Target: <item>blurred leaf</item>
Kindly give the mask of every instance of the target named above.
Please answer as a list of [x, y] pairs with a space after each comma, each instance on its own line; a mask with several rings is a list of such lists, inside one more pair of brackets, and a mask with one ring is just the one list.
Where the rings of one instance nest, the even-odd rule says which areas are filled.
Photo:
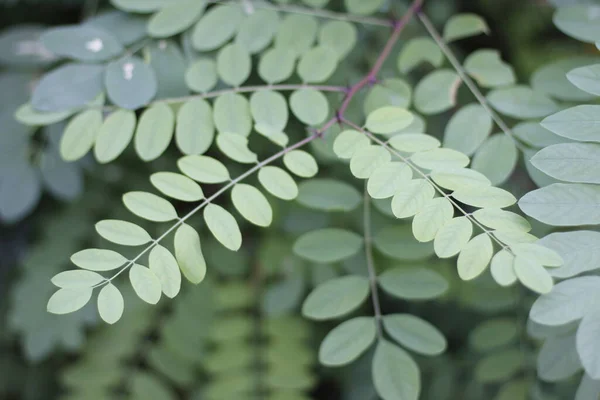
[[328, 366], [341, 366], [346, 365], [354, 361], [370, 347], [374, 341], [376, 336], [375, 322], [373, 318], [367, 317], [357, 317], [344, 322], [339, 325], [328, 333], [321, 344], [319, 351], [319, 360], [321, 364]]

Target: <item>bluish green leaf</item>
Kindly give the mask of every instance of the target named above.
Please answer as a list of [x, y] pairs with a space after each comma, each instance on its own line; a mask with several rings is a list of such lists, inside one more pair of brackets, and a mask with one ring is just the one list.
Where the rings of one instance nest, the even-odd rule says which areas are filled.
[[368, 15], [374, 13], [381, 8], [385, 1], [381, 0], [344, 0], [345, 5], [348, 11], [353, 14], [364, 15]]
[[321, 320], [334, 319], [346, 315], [355, 310], [365, 301], [369, 294], [369, 285], [368, 278], [353, 275], [344, 277], [332, 279], [323, 283], [315, 288], [307, 297], [302, 306], [302, 314], [306, 317], [315, 320]]
[[145, 105], [153, 99], [157, 92], [157, 83], [156, 76], [152, 68], [146, 63], [138, 57], [134, 56], [120, 59], [111, 63], [107, 66], [104, 79], [108, 97], [112, 103], [122, 108], [134, 110]]
[[445, 337], [435, 326], [424, 320], [415, 316], [408, 314], [391, 314], [383, 317], [383, 325], [387, 333], [400, 344], [418, 353], [430, 356], [438, 355], [444, 352], [447, 345]]
[[240, 44], [233, 43], [222, 48], [219, 52], [216, 59], [217, 67], [217, 72], [222, 81], [232, 86], [237, 87], [247, 80], [251, 71], [251, 60], [250, 55]]
[[523, 217], [515, 213], [496, 208], [485, 208], [474, 211], [473, 214], [476, 220], [485, 226], [492, 229], [502, 231], [516, 230], [525, 232], [529, 232], [531, 229], [530, 223]]
[[493, 124], [491, 117], [484, 107], [478, 104], [470, 104], [463, 107], [455, 114], [452, 117], [446, 126], [444, 134], [444, 147], [456, 150], [470, 156], [476, 151], [490, 134], [492, 130]]
[[570, 82], [578, 88], [593, 95], [600, 96], [600, 64], [596, 64], [592, 65], [588, 65], [573, 69], [567, 73], [566, 77]]
[[598, 269], [600, 266], [597, 262], [600, 256], [600, 248], [596, 245], [600, 239], [600, 233], [589, 230], [578, 230], [569, 232], [556, 232], [548, 235], [541, 239], [538, 243], [557, 252], [563, 260], [563, 265], [558, 268], [554, 268], [549, 271], [552, 275], [558, 278], [567, 278], [572, 277], [584, 272]]
[[275, 38], [275, 47], [291, 49], [297, 58], [310, 49], [316, 38], [318, 30], [318, 24], [317, 19], [309, 15], [295, 14], [291, 13], [286, 16], [281, 23]]
[[533, 90], [526, 86], [519, 85], [493, 90], [487, 95], [487, 99], [492, 107], [504, 115], [518, 119], [543, 118], [559, 110], [558, 105], [551, 99], [544, 94]]
[[453, 190], [457, 190], [463, 188], [473, 187], [490, 186], [491, 184], [490, 180], [484, 175], [474, 170], [466, 168], [447, 168], [445, 169], [439, 169], [432, 172], [431, 175], [432, 180], [438, 185], [446, 189]]
[[411, 39], [405, 44], [400, 53], [397, 60], [397, 67], [402, 74], [406, 74], [418, 66], [426, 62], [436, 68], [441, 66], [444, 60], [444, 56], [442, 52], [435, 42], [431, 38], [425, 37], [418, 37]]
[[297, 201], [304, 206], [310, 208], [328, 212], [343, 211], [347, 212], [356, 209], [361, 201], [361, 195], [355, 188], [345, 182], [329, 179], [312, 179], [300, 183]]
[[449, 285], [445, 278], [435, 271], [423, 268], [412, 268], [398, 267], [384, 271], [378, 278], [379, 284], [384, 291], [393, 296], [403, 299], [415, 301], [416, 300], [426, 300], [436, 298], [441, 296], [448, 290]]
[[536, 70], [531, 79], [532, 86], [535, 90], [560, 100], [569, 101], [586, 101], [594, 99], [595, 96], [588, 93], [578, 88], [570, 82], [566, 74], [574, 68], [585, 66], [599, 61], [598, 57], [570, 57], [547, 64]]
[[541, 150], [532, 157], [530, 161], [539, 170], [552, 177], [566, 182], [587, 183], [600, 183], [600, 144], [586, 143], [565, 143], [550, 146]]
[[418, 84], [415, 89], [415, 96], [414, 100], [416, 109], [423, 114], [427, 115], [436, 114], [446, 111], [456, 104], [456, 94], [461, 83], [461, 79], [454, 71], [447, 69], [439, 69], [425, 76]]
[[483, 18], [475, 14], [458, 14], [451, 17], [445, 24], [443, 36], [445, 41], [450, 42], [477, 35], [484, 33], [489, 35], [489, 27]]
[[583, 318], [576, 334], [576, 342], [577, 352], [587, 375], [594, 379], [600, 379], [600, 359], [598, 356], [598, 349], [597, 338], [600, 331], [600, 319], [596, 313], [591, 312], [586, 314]]
[[425, 169], [434, 170], [444, 170], [450, 168], [459, 168], [466, 167], [470, 161], [468, 157], [459, 151], [445, 148], [437, 148], [435, 149], [413, 154], [410, 159], [413, 162], [418, 166]]
[[53, 124], [64, 120], [73, 114], [74, 110], [61, 111], [57, 112], [41, 112], [34, 109], [30, 103], [25, 103], [15, 111], [15, 120], [27, 126], [44, 126]]
[[397, 150], [404, 152], [411, 153], [421, 152], [431, 150], [438, 148], [441, 144], [438, 139], [429, 135], [418, 133], [402, 133], [392, 137], [389, 141], [390, 145]]
[[490, 181], [492, 185], [499, 185], [508, 180], [517, 166], [518, 158], [518, 151], [514, 141], [506, 135], [502, 134], [495, 134], [488, 138], [477, 151], [472, 160], [472, 169], [479, 172], [487, 177]]
[[[365, 114], [368, 115], [380, 108], [389, 106], [406, 109], [410, 106], [412, 98], [412, 89], [410, 85], [403, 80], [394, 78], [384, 80], [372, 86], [369, 91], [364, 101], [363, 108]], [[413, 114], [412, 122], [402, 130], [408, 130], [415, 122], [415, 118]]]
[[330, 78], [335, 71], [338, 63], [337, 55], [331, 48], [324, 46], [316, 46], [302, 54], [297, 67], [297, 73], [304, 83], [316, 83], [323, 82]]
[[48, 29], [40, 38], [42, 45], [51, 52], [57, 55], [87, 62], [91, 62], [106, 61], [119, 55], [125, 50], [119, 42], [112, 34], [101, 29], [88, 25], [67, 25]]
[[600, 142], [600, 122], [597, 117], [600, 107], [597, 105], [579, 105], [556, 113], [544, 119], [540, 124], [545, 128], [560, 136], [579, 141], [588, 142]]
[[402, 349], [383, 339], [379, 341], [373, 358], [372, 371], [373, 382], [378, 395], [384, 400], [418, 400], [421, 389], [420, 371], [418, 366], [411, 356]]
[[258, 67], [258, 75], [266, 82], [273, 84], [283, 81], [290, 77], [294, 71], [295, 65], [295, 55], [293, 51], [284, 47], [275, 47], [263, 52], [260, 59]]
[[597, 23], [598, 15], [600, 11], [600, 7], [596, 5], [587, 4], [581, 4], [568, 7], [560, 7], [555, 13], [553, 17], [553, 21], [556, 27], [566, 34], [576, 39], [587, 42], [592, 43], [599, 41], [600, 37], [600, 28]]
[[205, 0], [179, 0], [179, 1], [169, 4], [164, 7], [150, 18], [147, 26], [147, 30], [150, 36], [158, 38], [170, 37], [183, 31], [190, 27], [202, 14], [206, 6]]
[[237, 4], [219, 4], [212, 8], [204, 14], [193, 30], [192, 37], [192, 42], [195, 49], [201, 51], [207, 51], [214, 50], [220, 47], [233, 37], [239, 28], [244, 16], [241, 7]]
[[528, 261], [538, 263], [544, 266], [555, 267], [559, 267], [563, 265], [563, 261], [560, 255], [551, 249], [539, 244], [529, 243], [519, 243], [511, 246], [511, 249], [515, 256], [528, 260]]
[[322, 24], [318, 34], [320, 44], [334, 50], [337, 55], [338, 60], [344, 59], [355, 46], [358, 36], [357, 29], [354, 24], [344, 21], [337, 21], [333, 20]]
[[239, 44], [252, 54], [258, 53], [265, 49], [272, 41], [279, 27], [279, 15], [276, 11], [267, 9], [256, 9], [241, 22], [239, 29], [235, 38], [235, 42]]
[[514, 85], [517, 81], [512, 67], [501, 59], [499, 50], [483, 49], [474, 52], [465, 59], [464, 67], [468, 74], [472, 76], [481, 86], [492, 88], [501, 86]]
[[255, 130], [267, 135], [279, 133], [283, 132], [287, 124], [288, 118], [288, 107], [284, 96], [277, 92], [268, 90], [254, 92], [250, 99], [250, 108], [252, 116], [255, 121]]
[[376, 335], [375, 321], [371, 318], [365, 317], [357, 317], [342, 323], [328, 333], [321, 344], [319, 350], [319, 362], [326, 366], [341, 366], [349, 364], [354, 361], [369, 348], [375, 339]]
[[314, 262], [331, 263], [340, 261], [351, 257], [357, 253], [362, 247], [362, 238], [354, 232], [336, 228], [327, 228], [306, 233], [298, 238], [294, 244], [293, 249], [294, 253], [301, 257]]
[[200, 58], [189, 65], [185, 74], [185, 80], [188, 87], [193, 91], [201, 93], [206, 93], [215, 87], [218, 81], [216, 62], [212, 59], [206, 58]]

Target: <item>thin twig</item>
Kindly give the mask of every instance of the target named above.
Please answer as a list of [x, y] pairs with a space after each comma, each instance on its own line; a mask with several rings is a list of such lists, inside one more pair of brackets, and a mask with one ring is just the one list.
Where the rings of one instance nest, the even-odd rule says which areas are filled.
[[370, 195], [367, 190], [367, 186], [365, 182], [364, 193], [363, 223], [366, 261], [371, 291], [371, 295], [375, 317], [377, 333], [380, 340], [383, 336], [382, 326], [382, 315], [379, 296], [376, 271], [373, 256], [372, 242], [371, 209]]

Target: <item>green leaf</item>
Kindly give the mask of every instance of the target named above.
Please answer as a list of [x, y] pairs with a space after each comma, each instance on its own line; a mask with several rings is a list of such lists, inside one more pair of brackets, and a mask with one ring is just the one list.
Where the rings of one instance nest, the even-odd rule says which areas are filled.
[[38, 172], [30, 164], [22, 162], [21, 165], [13, 165], [10, 170], [10, 174], [3, 174], [2, 181], [0, 188], [0, 216], [4, 222], [15, 222], [31, 212], [38, 202], [41, 195], [41, 185]]
[[172, 4], [167, 5], [154, 15], [150, 19], [147, 26], [147, 30], [150, 36], [158, 38], [164, 38], [172, 36], [185, 30], [191, 26], [202, 14], [206, 6], [206, 1], [190, 0], [180, 0]]
[[600, 183], [600, 144], [590, 143], [564, 143], [550, 146], [541, 150], [531, 158], [531, 162], [536, 168], [550, 176], [560, 180], [568, 182], [587, 183]]
[[441, 113], [453, 107], [456, 103], [456, 93], [461, 83], [461, 79], [454, 71], [447, 69], [439, 69], [425, 76], [417, 85], [415, 89], [415, 108], [423, 114], [428, 115]]
[[[410, 85], [403, 80], [394, 78], [384, 80], [372, 86], [369, 91], [364, 101], [363, 108], [366, 115], [370, 114], [378, 109], [390, 106], [397, 108], [406, 109], [410, 106], [412, 97], [412, 89]], [[415, 118], [412, 114], [412, 123], [404, 128], [406, 130], [410, 128], [415, 122]]]
[[140, 16], [129, 13], [125, 13], [117, 10], [113, 10], [97, 14], [85, 20], [85, 24], [102, 29], [107, 32], [109, 32], [124, 45], [131, 45], [139, 41], [145, 37], [146, 31], [146, 19]]
[[496, 238], [505, 244], [511, 246], [516, 244], [525, 243], [535, 243], [538, 239], [537, 237], [529, 233], [518, 230], [497, 230], [492, 233]]
[[519, 348], [512, 348], [490, 354], [477, 363], [475, 370], [475, 379], [482, 383], [497, 383], [506, 382], [522, 368], [524, 364], [524, 356]]
[[429, 201], [433, 198], [435, 191], [431, 184], [426, 179], [416, 179], [407, 183], [399, 190], [394, 195], [391, 205], [393, 213], [397, 218], [407, 218], [413, 216], [422, 210]]
[[585, 101], [594, 99], [594, 96], [574, 86], [567, 78], [567, 73], [572, 69], [590, 64], [599, 60], [597, 57], [569, 57], [544, 65], [536, 70], [531, 79], [531, 85], [535, 90], [560, 100], [569, 101]]
[[272, 84], [284, 81], [290, 77], [294, 71], [295, 65], [295, 55], [293, 51], [287, 48], [275, 47], [268, 50], [262, 53], [258, 66], [258, 75], [267, 83]]
[[584, 374], [581, 380], [581, 382], [577, 389], [575, 400], [583, 400], [592, 398], [597, 397], [600, 393], [600, 383], [598, 380], [594, 380], [586, 374]]
[[473, 214], [476, 220], [487, 227], [495, 230], [504, 231], [516, 230], [525, 232], [529, 232], [531, 229], [530, 223], [523, 217], [515, 213], [496, 208], [486, 208], [484, 209], [476, 210]]
[[233, 187], [231, 194], [232, 203], [241, 215], [246, 219], [252, 223], [259, 226], [266, 227], [271, 224], [273, 217], [273, 211], [266, 197], [257, 189], [251, 185], [243, 184], [238, 184]]
[[[161, 284], [162, 291], [168, 298], [174, 298], [179, 293], [181, 285], [181, 273], [176, 259], [166, 248], [158, 244], [153, 247], [149, 255], [149, 268], [157, 277]], [[181, 241], [181, 233], [178, 239], [174, 239]], [[179, 245], [176, 245], [176, 251], [177, 249]]]
[[304, 53], [300, 59], [297, 68], [298, 75], [304, 83], [316, 83], [323, 82], [330, 78], [336, 70], [338, 63], [337, 55], [331, 48], [324, 46], [316, 46]]
[[177, 173], [167, 172], [158, 172], [151, 175], [150, 178], [151, 183], [162, 193], [172, 198], [183, 201], [192, 202], [197, 201], [205, 197], [201, 188], [196, 182], [185, 176]]
[[34, 109], [30, 103], [26, 103], [18, 108], [15, 113], [15, 119], [22, 124], [29, 126], [44, 126], [53, 124], [65, 120], [73, 114], [74, 110], [70, 110], [57, 112], [41, 112]]
[[503, 189], [490, 186], [471, 187], [471, 186], [454, 191], [452, 197], [461, 202], [475, 207], [484, 208], [502, 208], [510, 206], [516, 203], [516, 198], [509, 192]]
[[131, 212], [140, 217], [151, 221], [162, 222], [170, 221], [178, 218], [176, 210], [170, 202], [156, 195], [145, 192], [135, 191], [133, 192], [129, 192], [123, 195], [123, 201], [125, 205]]
[[522, 284], [533, 291], [542, 294], [548, 293], [552, 290], [553, 284], [553, 280], [551, 276], [541, 264], [532, 260], [531, 258], [517, 255], [514, 261], [514, 270], [517, 277]]
[[68, 124], [60, 140], [60, 155], [66, 161], [75, 161], [85, 156], [92, 147], [102, 124], [102, 113], [98, 110], [87, 110], [74, 117]]
[[328, 333], [321, 344], [319, 350], [319, 362], [324, 365], [329, 367], [347, 365], [353, 362], [371, 346], [375, 339], [376, 335], [376, 328], [373, 318], [367, 317], [357, 317], [342, 323]]
[[493, 124], [491, 117], [484, 107], [478, 104], [470, 104], [463, 107], [456, 113], [452, 117], [446, 126], [444, 134], [444, 147], [456, 150], [468, 155], [472, 155], [481, 145], [490, 134], [492, 130]]
[[113, 35], [99, 28], [88, 25], [66, 25], [52, 28], [44, 32], [40, 38], [41, 44], [49, 51], [54, 54], [86, 62], [92, 62], [105, 61], [113, 58], [121, 54], [125, 49]]
[[93, 271], [107, 271], [116, 269], [124, 265], [128, 260], [120, 254], [111, 250], [91, 248], [79, 251], [71, 256], [71, 261], [76, 265], [81, 268]]
[[361, 195], [354, 187], [344, 182], [330, 179], [312, 179], [300, 183], [297, 201], [304, 206], [310, 208], [330, 212], [346, 212], [354, 210], [361, 202]]
[[138, 264], [134, 264], [129, 271], [129, 276], [132, 287], [139, 298], [150, 304], [157, 304], [161, 296], [161, 283], [155, 274], [149, 269]]
[[300, 56], [311, 48], [316, 38], [318, 31], [318, 24], [317, 19], [309, 15], [295, 14], [288, 14], [283, 20], [280, 25], [275, 38], [275, 47], [291, 49], [296, 57]]
[[390, 145], [397, 150], [404, 152], [411, 153], [421, 152], [431, 150], [438, 148], [441, 144], [438, 139], [429, 135], [418, 133], [402, 133], [392, 137], [389, 141]]
[[552, 267], [559, 267], [564, 264], [561, 256], [553, 250], [538, 244], [530, 243], [521, 243], [511, 246], [512, 252], [517, 256], [542, 265]]
[[471, 169], [465, 168], [454, 168], [450, 168], [442, 169], [431, 172], [431, 177], [436, 184], [444, 188], [451, 190], [457, 190], [463, 188], [488, 186], [492, 184], [485, 175]]
[[350, 161], [350, 170], [354, 176], [360, 179], [369, 179], [371, 176], [377, 168], [390, 162], [392, 157], [389, 151], [384, 147], [377, 145], [370, 145], [357, 151], [352, 157]]
[[118, 244], [129, 246], [137, 246], [145, 244], [151, 241], [153, 239], [146, 230], [137, 225], [130, 222], [118, 220], [102, 220], [95, 224], [96, 231], [105, 239]]
[[182, 172], [198, 182], [213, 184], [227, 181], [231, 179], [227, 168], [218, 160], [207, 156], [192, 155], [188, 156], [184, 156], [178, 160], [177, 165]]
[[450, 42], [482, 34], [482, 33], [489, 34], [489, 27], [483, 18], [475, 14], [466, 13], [464, 14], [458, 14], [451, 17], [446, 24], [444, 28], [443, 38], [446, 42]]
[[235, 42], [252, 54], [258, 53], [264, 50], [272, 41], [279, 27], [279, 15], [275, 10], [261, 9], [256, 9], [241, 22], [239, 29], [235, 38]]
[[214, 138], [214, 133], [213, 112], [208, 102], [203, 99], [195, 99], [184, 103], [178, 111], [175, 135], [176, 144], [183, 154], [204, 154], [210, 147]]
[[136, 117], [134, 111], [119, 109], [108, 116], [101, 126], [96, 136], [94, 147], [94, 154], [97, 161], [103, 164], [113, 161], [124, 151], [131, 141], [136, 125]]
[[236, 252], [241, 247], [242, 239], [241, 233], [238, 225], [234, 217], [222, 207], [214, 204], [208, 204], [205, 208], [203, 214], [205, 222], [211, 232], [214, 236], [222, 245], [231, 250]]
[[588, 230], [579, 230], [570, 232], [558, 232], [552, 233], [541, 239], [538, 244], [554, 250], [560, 255], [563, 260], [563, 265], [550, 271], [551, 275], [558, 278], [563, 278], [572, 277], [586, 271], [592, 271], [600, 268], [600, 266], [597, 262], [600, 256], [600, 248], [596, 245], [600, 239], [600, 233]]
[[569, 140], [557, 135], [543, 127], [539, 122], [523, 122], [514, 126], [512, 130], [516, 137], [531, 147], [537, 148], [541, 148], [560, 143], [568, 142]]
[[[547, 339], [540, 350], [537, 362], [537, 368], [539, 377], [545, 381], [558, 381], [566, 379], [578, 372], [582, 368], [582, 363], [579, 358], [576, 347], [575, 335], [571, 335], [561, 336]], [[585, 351], [592, 351], [587, 349]]]
[[97, 301], [98, 312], [101, 318], [108, 324], [115, 324], [121, 317], [124, 310], [124, 300], [120, 291], [113, 284], [109, 283], [103, 287], [99, 293]]
[[410, 224], [402, 224], [404, 225], [395, 224], [382, 229], [375, 235], [374, 242], [376, 248], [385, 255], [394, 259], [406, 261], [411, 261], [420, 260], [428, 258], [434, 254], [433, 246], [429, 243], [422, 243], [417, 241], [414, 237], [412, 233]]
[[383, 317], [383, 326], [389, 335], [400, 344], [416, 352], [424, 355], [433, 356], [438, 355], [444, 352], [447, 346], [446, 340], [442, 333], [433, 325], [426, 321], [418, 317], [408, 314], [391, 314]]
[[516, 339], [519, 332], [519, 329], [514, 320], [507, 318], [494, 318], [486, 321], [478, 325], [469, 335], [469, 343], [472, 348], [480, 352], [494, 350], [511, 343]]
[[370, 176], [367, 183], [367, 191], [372, 198], [379, 199], [383, 199], [391, 197], [398, 191], [402, 189], [405, 184], [412, 179], [412, 170], [409, 166], [402, 162], [388, 162], [377, 167]]
[[188, 66], [185, 75], [185, 81], [189, 89], [195, 92], [206, 93], [215, 87], [218, 81], [216, 62], [212, 59], [208, 58], [199, 58]]
[[283, 158], [284, 165], [288, 168], [291, 172], [300, 177], [306, 178], [310, 178], [314, 176], [318, 173], [318, 165], [316, 160], [311, 154], [306, 152], [302, 150], [293, 150], [293, 151], [286, 153]]
[[142, 13], [146, 13], [159, 10], [167, 4], [167, 0], [111, 0], [112, 4], [117, 7], [125, 11], [135, 12]]
[[579, 141], [590, 142], [600, 142], [600, 122], [597, 117], [600, 107], [596, 105], [579, 105], [556, 113], [544, 119], [541, 123], [543, 127], [560, 136]]
[[597, 23], [600, 7], [593, 5], [586, 5], [582, 4], [568, 7], [562, 7], [558, 8], [553, 17], [553, 21], [556, 27], [564, 33], [576, 39], [586, 42], [592, 43], [597, 42], [600, 38], [600, 28]]
[[493, 254], [493, 247], [492, 242], [487, 233], [481, 233], [469, 241], [463, 248], [458, 256], [457, 267], [460, 278], [464, 280], [470, 280], [474, 279], [483, 273], [489, 264]]
[[174, 241], [175, 254], [179, 268], [188, 281], [194, 284], [201, 283], [206, 274], [206, 264], [202, 253], [200, 239], [198, 234], [193, 228], [186, 224], [182, 224], [176, 231]]
[[499, 185], [508, 180], [517, 166], [518, 158], [518, 150], [513, 139], [503, 134], [495, 134], [488, 138], [481, 146], [474, 155], [471, 166], [473, 170], [480, 172], [488, 178], [492, 185]]
[[329, 110], [329, 104], [325, 96], [321, 92], [311, 88], [303, 88], [293, 92], [290, 98], [290, 106], [293, 113], [302, 123], [313, 126], [323, 123], [327, 117]]
[[472, 76], [481, 86], [489, 88], [512, 85], [516, 84], [516, 78], [512, 67], [501, 59], [499, 50], [481, 49], [470, 54], [465, 60], [464, 67], [468, 74]]
[[398, 267], [384, 271], [378, 278], [379, 284], [384, 291], [393, 296], [403, 299], [415, 301], [418, 300], [427, 300], [436, 298], [441, 296], [448, 290], [449, 285], [445, 278], [435, 271], [423, 268], [412, 268]]
[[218, 134], [216, 140], [217, 147], [229, 158], [240, 163], [251, 164], [257, 162], [257, 155], [248, 148], [248, 139], [240, 134], [223, 132]]
[[202, 17], [196, 25], [193, 30], [191, 38], [194, 48], [199, 51], [211, 51], [219, 48], [235, 35], [244, 17], [241, 7], [237, 4], [224, 4], [217, 5], [209, 9]]
[[370, 140], [361, 132], [354, 130], [343, 130], [336, 138], [333, 144], [333, 150], [338, 157], [344, 159], [350, 159], [358, 151], [369, 146]]
[[47, 311], [54, 314], [66, 314], [71, 313], [80, 309], [88, 303], [92, 295], [92, 288], [69, 289], [63, 288], [54, 293], [50, 298], [47, 304]]
[[600, 210], [598, 207], [598, 199], [600, 195], [600, 186], [596, 185], [578, 184], [568, 184], [557, 183], [529, 192], [519, 200], [519, 206], [524, 213], [533, 218], [548, 225], [557, 226], [570, 226], [600, 224]]
[[360, 307], [369, 295], [369, 282], [367, 278], [359, 276], [346, 276], [344, 277], [332, 279], [321, 284], [314, 289], [307, 297], [302, 306], [302, 314], [309, 319], [318, 320], [325, 320], [338, 318], [348, 314]]
[[344, 21], [337, 21], [333, 20], [322, 24], [318, 36], [320, 45], [327, 47], [334, 51], [337, 55], [338, 60], [341, 60], [347, 56], [354, 47], [357, 41], [358, 35], [358, 31], [354, 24]]
[[[0, 36], [0, 63], [9, 67], [44, 67], [56, 61], [57, 57], [44, 48], [40, 41], [40, 36], [45, 32], [45, 27], [39, 25], [27, 24], [16, 24], [9, 27], [4, 28]], [[22, 51], [18, 44], [25, 44], [25, 43], [33, 45], [26, 51]]]
[[598, 96], [600, 96], [600, 64], [596, 64], [592, 65], [588, 65], [573, 69], [566, 74], [567, 79], [578, 88], [588, 93]]
[[268, 192], [274, 196], [284, 200], [292, 200], [296, 198], [299, 192], [298, 187], [295, 181], [287, 172], [280, 168], [272, 166], [265, 166], [260, 169], [258, 175], [258, 179], [261, 184]]
[[255, 130], [267, 135], [279, 133], [283, 132], [287, 124], [288, 118], [288, 107], [284, 96], [277, 92], [268, 90], [254, 92], [250, 98], [250, 109], [255, 122]]
[[445, 170], [449, 168], [457, 168], [466, 167], [470, 162], [469, 157], [459, 151], [443, 148], [437, 148], [435, 149], [413, 154], [410, 158], [411, 161], [421, 168], [432, 170]]
[[348, 11], [353, 14], [364, 15], [368, 15], [374, 13], [381, 8], [384, 3], [384, 0], [345, 0], [345, 5]]
[[166, 103], [156, 103], [144, 111], [141, 116], [139, 122], [135, 135], [134, 142], [135, 149], [140, 158], [145, 161], [150, 161], [159, 157], [167, 148], [172, 139], [175, 121], [175, 117], [171, 108]]
[[419, 242], [428, 242], [434, 240], [439, 230], [448, 222], [452, 219], [454, 213], [454, 209], [451, 203], [444, 197], [440, 197], [429, 200], [424, 206], [415, 216], [412, 223], [412, 230], [415, 237]]
[[600, 331], [600, 320], [596, 313], [588, 313], [583, 318], [576, 334], [576, 346], [579, 357], [587, 375], [596, 380], [600, 379], [600, 359], [598, 355], [598, 346], [597, 342], [598, 334]]
[[107, 66], [104, 79], [108, 97], [112, 103], [122, 108], [134, 110], [145, 105], [153, 99], [157, 92], [157, 83], [156, 76], [152, 68], [140, 58], [132, 56], [120, 59], [111, 63]]
[[514, 256], [507, 250], [501, 250], [492, 258], [490, 268], [491, 274], [493, 278], [499, 285], [504, 286], [509, 286], [513, 284], [517, 281], [517, 277], [514, 270]]
[[187, 65], [187, 60], [184, 56], [178, 44], [171, 40], [159, 40], [151, 41], [144, 49], [144, 59], [149, 60], [151, 68], [155, 71], [158, 83], [158, 91], [156, 97], [158, 99], [162, 99], [187, 96], [189, 93], [184, 77]]
[[248, 100], [242, 95], [234, 93], [228, 93], [218, 97], [214, 103], [214, 119], [215, 125], [218, 131], [224, 133], [235, 133], [247, 137], [250, 133], [252, 129], [252, 118], [250, 112], [250, 106]]
[[442, 52], [435, 42], [431, 38], [425, 37], [418, 37], [409, 40], [402, 49], [397, 60], [397, 67], [402, 74], [406, 74], [418, 66], [426, 62], [436, 68], [440, 67], [444, 60], [444, 56]]
[[249, 78], [251, 70], [251, 61], [250, 54], [242, 47], [239, 44], [233, 43], [222, 48], [219, 52], [216, 59], [217, 67], [217, 72], [221, 79], [223, 81], [231, 86], [238, 87]]
[[437, 256], [441, 258], [449, 258], [455, 256], [464, 248], [471, 238], [473, 231], [473, 226], [470, 220], [466, 217], [462, 216], [451, 219], [440, 228], [435, 236], [434, 243], [434, 249]]
[[405, 128], [411, 124], [414, 118], [410, 112], [403, 108], [390, 106], [386, 106], [375, 110], [367, 116], [366, 127], [369, 130], [374, 133], [385, 134], [393, 133]]
[[104, 281], [104, 277], [96, 272], [85, 270], [70, 270], [68, 271], [64, 271], [54, 276], [51, 280], [53, 284], [61, 288], [73, 289], [88, 288], [96, 285]]
[[400, 348], [382, 338], [378, 343], [373, 359], [372, 368], [372, 376], [374, 385], [378, 395], [384, 400], [418, 400], [421, 389], [421, 384], [419, 367], [409, 354]]
[[299, 237], [294, 243], [293, 250], [295, 254], [305, 259], [316, 262], [327, 263], [338, 262], [351, 257], [357, 253], [362, 247], [362, 237], [351, 231], [335, 228], [327, 228], [325, 229], [317, 230], [306, 233]]
[[541, 118], [558, 111], [559, 107], [555, 102], [544, 94], [522, 85], [513, 86], [511, 87], [492, 90], [487, 96], [487, 99], [492, 107], [504, 115], [518, 119]]

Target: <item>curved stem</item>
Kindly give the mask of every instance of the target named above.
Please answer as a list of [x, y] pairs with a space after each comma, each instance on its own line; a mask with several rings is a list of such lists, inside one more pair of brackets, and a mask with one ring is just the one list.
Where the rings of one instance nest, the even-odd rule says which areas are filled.
[[364, 190], [363, 227], [364, 231], [365, 251], [372, 300], [378, 338], [380, 339], [383, 337], [382, 324], [381, 320], [382, 318], [377, 281], [377, 276], [373, 257], [371, 225], [371, 205], [370, 196], [368, 193], [366, 183], [365, 184]]

